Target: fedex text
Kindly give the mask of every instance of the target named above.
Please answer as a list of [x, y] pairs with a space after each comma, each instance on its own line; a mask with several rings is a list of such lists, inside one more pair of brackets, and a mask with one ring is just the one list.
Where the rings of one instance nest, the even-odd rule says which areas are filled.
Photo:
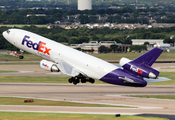
[[135, 72], [140, 73], [138, 74], [143, 74], [143, 72], [140, 68], [134, 67], [136, 66], [131, 65], [130, 69]]
[[50, 68], [49, 67], [48, 65], [43, 63], [42, 65], [46, 67], [46, 68]]
[[51, 49], [46, 47], [46, 43], [41, 41], [37, 42], [39, 43], [34, 43], [34, 42], [30, 40], [29, 41], [30, 37], [26, 35], [27, 36], [24, 36], [22, 43], [22, 45], [25, 45], [29, 48], [31, 48], [45, 54], [50, 55], [50, 53], [49, 53]]

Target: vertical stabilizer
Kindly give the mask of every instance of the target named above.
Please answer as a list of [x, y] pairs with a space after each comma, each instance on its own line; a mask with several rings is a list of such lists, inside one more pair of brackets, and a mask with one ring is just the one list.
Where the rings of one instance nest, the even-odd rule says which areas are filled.
[[133, 60], [133, 62], [134, 62], [140, 65], [152, 66], [152, 65], [160, 55], [163, 51], [164, 50], [157, 48], [155, 48], [153, 49], [139, 57]]

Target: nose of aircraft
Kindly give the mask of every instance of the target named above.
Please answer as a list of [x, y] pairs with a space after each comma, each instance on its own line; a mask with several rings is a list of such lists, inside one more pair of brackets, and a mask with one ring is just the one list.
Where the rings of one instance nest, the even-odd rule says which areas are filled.
[[5, 32], [7, 31], [4, 31], [2, 34], [4, 38], [5, 36]]
[[10, 35], [9, 37], [10, 33], [10, 30], [6, 30], [8, 31], [4, 31], [2, 34], [5, 39], [9, 41]]
[[5, 39], [7, 39], [7, 31], [4, 31], [2, 34]]

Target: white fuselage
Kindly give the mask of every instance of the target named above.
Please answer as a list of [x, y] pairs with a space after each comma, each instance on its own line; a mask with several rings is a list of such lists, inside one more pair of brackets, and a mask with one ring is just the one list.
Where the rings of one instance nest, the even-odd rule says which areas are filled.
[[77, 50], [73, 49], [69, 47], [56, 42], [36, 34], [24, 30], [16, 29], [9, 29], [9, 33], [5, 31], [4, 33], [3, 31], [3, 36], [11, 43], [20, 49], [25, 51], [36, 55], [44, 58], [51, 61], [56, 62], [59, 60], [63, 60], [64, 61], [73, 67], [80, 71], [86, 75], [91, 78], [100, 79], [107, 74], [114, 70], [118, 68], [118, 67], [105, 61], [87, 54]]

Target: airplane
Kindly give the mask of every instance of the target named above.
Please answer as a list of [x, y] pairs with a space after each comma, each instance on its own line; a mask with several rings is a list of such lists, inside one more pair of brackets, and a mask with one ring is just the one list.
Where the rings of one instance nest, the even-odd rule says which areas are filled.
[[[31, 32], [20, 29], [13, 29], [15, 28], [6, 30], [2, 33], [5, 39], [18, 48], [23, 52], [24, 51], [34, 54], [43, 58], [40, 62], [40, 67], [45, 70], [53, 72], [60, 72], [71, 77], [67, 82], [72, 83], [75, 85], [78, 83], [85, 83], [87, 82], [94, 83], [96, 79], [110, 84], [135, 87], [146, 87], [147, 83], [164, 81], [171, 80], [164, 77], [159, 77], [159, 71], [151, 67], [153, 64], [163, 51], [162, 49], [156, 48], [153, 49], [133, 60], [130, 60], [126, 58], [121, 58], [119, 64], [120, 66], [112, 64], [100, 59], [80, 51], [74, 49], [70, 47], [41, 36]], [[24, 58], [22, 53], [19, 58], [22, 59]]]

